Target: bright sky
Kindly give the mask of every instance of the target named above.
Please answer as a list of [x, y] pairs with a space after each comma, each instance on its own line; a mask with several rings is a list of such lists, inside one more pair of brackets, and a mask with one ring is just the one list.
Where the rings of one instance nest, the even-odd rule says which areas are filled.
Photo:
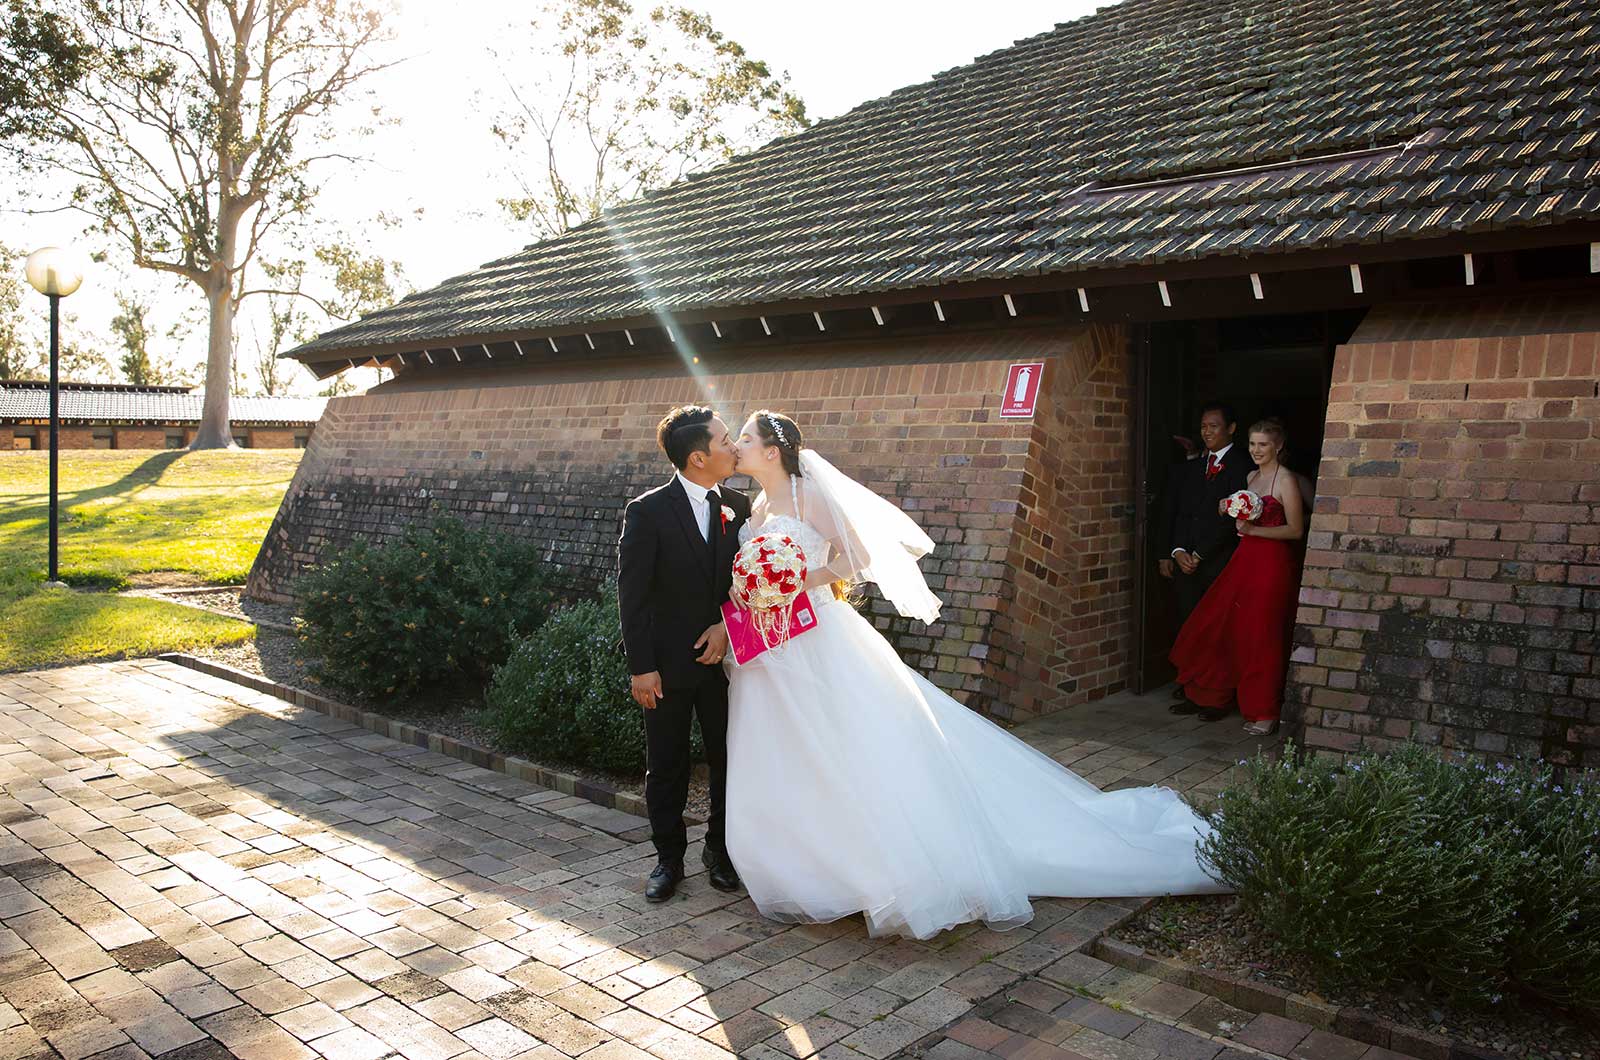
[[[494, 199], [513, 190], [502, 181], [503, 147], [489, 134], [489, 115], [473, 109], [473, 91], [504, 75], [485, 63], [484, 42], [529, 5], [526, 0], [399, 0], [396, 50], [413, 57], [375, 82], [387, 113], [402, 120], [361, 145], [373, 165], [340, 173], [328, 182], [321, 210], [336, 216], [369, 216], [376, 207], [407, 219], [400, 228], [372, 234], [374, 248], [402, 262], [410, 285], [420, 289], [527, 245], [531, 238], [501, 222]], [[1090, 0], [992, 0], [988, 3], [938, 5], [908, 0], [819, 0], [781, 5], [743, 0], [686, 0], [752, 55], [787, 73], [813, 119], [836, 116], [862, 103], [1107, 5]], [[123, 281], [104, 266], [96, 267], [84, 289], [63, 304], [93, 333], [108, 337], [115, 283], [130, 282], [155, 302], [155, 331], [163, 334], [180, 315], [204, 310], [200, 290], [139, 276]], [[66, 214], [26, 217], [8, 212], [0, 217], [0, 240], [21, 248], [75, 241], [82, 224]], [[157, 345], [157, 352], [189, 365], [204, 358], [204, 325], [194, 329], [182, 348]], [[241, 359], [254, 353], [247, 321], [238, 341]], [[308, 394], [315, 389], [308, 373], [301, 373], [295, 390]], [[352, 377], [363, 387], [373, 382], [370, 370]]]

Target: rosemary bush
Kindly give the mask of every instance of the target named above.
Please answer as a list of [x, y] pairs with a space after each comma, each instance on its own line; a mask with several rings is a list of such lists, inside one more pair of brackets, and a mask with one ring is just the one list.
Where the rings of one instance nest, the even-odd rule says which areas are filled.
[[[485, 715], [506, 751], [628, 776], [641, 776], [645, 768], [645, 733], [642, 711], [629, 696], [630, 675], [622, 644], [615, 585], [605, 585], [598, 597], [573, 603], [556, 611], [535, 634], [520, 641], [489, 687]], [[704, 754], [697, 725], [692, 736], [691, 754], [698, 761]]]
[[1238, 891], [1249, 910], [1286, 946], [1312, 960], [1329, 976], [1371, 989], [1400, 980], [1422, 981], [1455, 1001], [1495, 1004], [1517, 993], [1568, 1006], [1593, 1007], [1600, 989], [1600, 781], [1575, 779], [1563, 785], [1544, 765], [1449, 760], [1421, 746], [1406, 746], [1386, 755], [1370, 755], [1339, 765], [1320, 760], [1296, 761], [1290, 747], [1279, 762], [1259, 755], [1207, 816], [1214, 829], [1200, 850], [1212, 873]]
[[532, 632], [546, 619], [552, 599], [536, 545], [482, 528], [469, 528], [458, 519], [446, 516], [406, 528], [398, 538], [374, 545], [361, 540], [335, 552], [301, 578], [300, 639], [322, 680], [372, 697], [409, 695], [428, 686], [461, 679], [483, 682], [507, 658], [517, 637]]

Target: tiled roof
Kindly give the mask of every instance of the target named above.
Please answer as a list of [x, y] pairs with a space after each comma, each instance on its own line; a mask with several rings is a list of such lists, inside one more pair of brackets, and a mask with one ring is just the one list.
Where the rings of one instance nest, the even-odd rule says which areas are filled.
[[[60, 418], [65, 422], [104, 422], [149, 421], [180, 423], [199, 423], [204, 392], [176, 393], [169, 390], [155, 391], [80, 389], [62, 389], [60, 395]], [[320, 418], [327, 398], [263, 397], [235, 397], [231, 399], [230, 421], [236, 424], [312, 425]], [[48, 389], [41, 386], [0, 383], [0, 420], [48, 418]]]
[[[691, 311], [1169, 261], [1365, 244], [1600, 218], [1600, 0], [1126, 0], [780, 141], [327, 333], [291, 352], [302, 359], [382, 345], [423, 346], [641, 317], [655, 310]], [[1172, 179], [1413, 143], [1411, 148], [1183, 183]], [[1170, 181], [1115, 191], [1104, 186]]]

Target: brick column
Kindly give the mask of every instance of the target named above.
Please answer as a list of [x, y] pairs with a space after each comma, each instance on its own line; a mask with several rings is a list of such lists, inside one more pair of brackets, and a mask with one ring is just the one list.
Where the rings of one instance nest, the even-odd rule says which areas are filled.
[[1398, 306], [1377, 308], [1336, 356], [1285, 714], [1310, 748], [1340, 754], [1411, 740], [1498, 756], [1543, 757], [1562, 764], [1600, 765], [1600, 677], [1595, 632], [1600, 606], [1600, 401], [1596, 380], [1600, 310], [1592, 301], [1548, 299]]
[[1014, 594], [998, 603], [990, 649], [993, 672], [1006, 690], [995, 711], [1017, 719], [1099, 699], [1128, 687], [1132, 662], [1132, 520], [1127, 512], [1132, 496], [1131, 399], [1126, 331], [1096, 326], [1046, 366], [1038, 409], [1033, 421], [1006, 562]]

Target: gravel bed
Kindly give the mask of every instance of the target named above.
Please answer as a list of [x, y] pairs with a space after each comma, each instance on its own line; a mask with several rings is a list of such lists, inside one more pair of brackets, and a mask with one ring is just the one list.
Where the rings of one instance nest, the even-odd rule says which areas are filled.
[[237, 587], [221, 587], [214, 590], [173, 594], [168, 598], [181, 602], [205, 607], [230, 614], [243, 619], [270, 622], [285, 626], [291, 625], [295, 609], [291, 606], [244, 599]]
[[1386, 988], [1382, 994], [1366, 993], [1322, 978], [1301, 958], [1282, 952], [1271, 935], [1231, 896], [1165, 900], [1111, 933], [1112, 937], [1141, 946], [1155, 954], [1175, 957], [1190, 965], [1312, 996], [1339, 1006], [1354, 1006], [1394, 1022], [1528, 1060], [1590, 1060], [1600, 1056], [1600, 1026], [1559, 1010], [1515, 1002], [1484, 1011], [1447, 1006], [1416, 988]]
[[[258, 627], [256, 639], [230, 645], [192, 649], [189, 653], [288, 685], [318, 692], [332, 698], [427, 730], [506, 754], [516, 754], [499, 746], [494, 733], [479, 722], [476, 715], [482, 706], [481, 697], [471, 690], [435, 692], [424, 702], [395, 699], [373, 700], [326, 685], [315, 676], [299, 652], [299, 643], [294, 636]], [[520, 754], [536, 764], [625, 792], [643, 794], [643, 778], [608, 774], [566, 763]], [[703, 819], [709, 810], [709, 789], [702, 767], [691, 779], [687, 812]], [[245, 601], [246, 616], [268, 617], [253, 610], [259, 606], [255, 601]], [[225, 590], [231, 592], [237, 606], [238, 590]]]

